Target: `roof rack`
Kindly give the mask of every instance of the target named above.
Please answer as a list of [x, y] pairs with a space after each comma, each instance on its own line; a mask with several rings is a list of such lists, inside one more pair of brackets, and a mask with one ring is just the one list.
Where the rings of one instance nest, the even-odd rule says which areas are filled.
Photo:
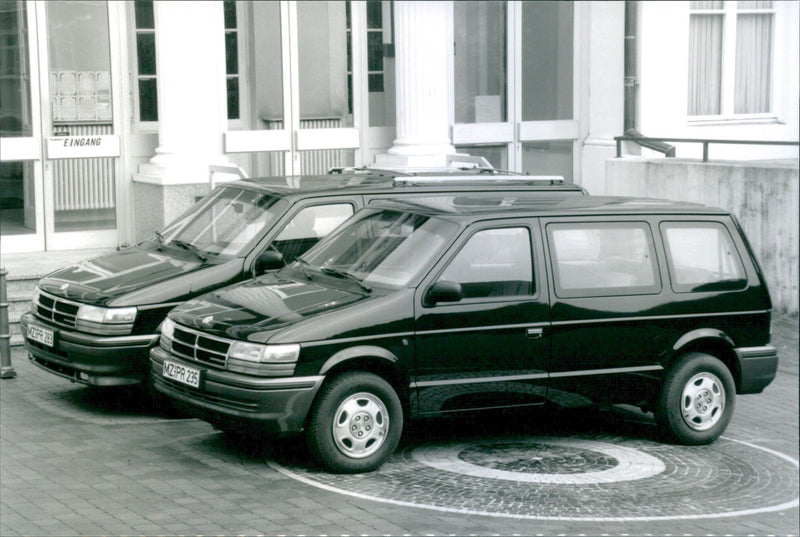
[[485, 175], [480, 175], [466, 176], [462, 175], [448, 176], [420, 176], [398, 177], [394, 178], [394, 184], [399, 185], [406, 186], [453, 182], [465, 183], [470, 182], [511, 182], [521, 184], [544, 184], [549, 185], [564, 184], [564, 176], [545, 176], [523, 175], [518, 175], [499, 177], [495, 175], [488, 177]]
[[412, 174], [392, 169], [386, 169], [361, 166], [363, 167], [333, 167], [328, 170], [329, 175], [349, 173], [353, 173], [357, 174], [360, 173], [369, 174], [388, 175], [395, 176], [399, 175], [406, 176], [411, 176]]

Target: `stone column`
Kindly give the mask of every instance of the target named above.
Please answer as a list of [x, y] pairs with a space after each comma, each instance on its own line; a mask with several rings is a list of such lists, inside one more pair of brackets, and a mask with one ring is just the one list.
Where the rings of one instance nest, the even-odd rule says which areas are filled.
[[394, 5], [397, 106], [396, 110], [397, 126], [397, 137], [387, 154], [376, 156], [376, 166], [409, 167], [446, 166], [447, 156], [456, 152], [449, 135], [448, 55], [452, 50], [448, 40], [448, 26], [452, 24], [452, 2], [440, 1], [396, 1]]
[[140, 166], [139, 173], [133, 177], [136, 218], [136, 239], [141, 240], [166, 223], [172, 220], [209, 190], [209, 165], [229, 163], [223, 152], [223, 132], [227, 130], [227, 101], [223, 3], [219, 2], [193, 1], [158, 1], [154, 3], [156, 29], [156, 60], [158, 107], [159, 144], [151, 161]]

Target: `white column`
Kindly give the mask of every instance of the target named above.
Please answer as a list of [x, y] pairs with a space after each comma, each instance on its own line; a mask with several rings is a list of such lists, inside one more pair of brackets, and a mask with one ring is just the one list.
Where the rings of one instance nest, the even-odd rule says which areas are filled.
[[223, 132], [227, 130], [227, 101], [223, 3], [216, 1], [162, 1], [154, 2], [156, 30], [156, 60], [158, 107], [159, 144], [151, 161], [141, 165], [133, 180], [134, 210], [136, 240], [142, 240], [178, 216], [209, 190], [209, 165], [229, 163], [223, 152]]
[[187, 184], [208, 182], [208, 165], [226, 163], [222, 145], [223, 133], [227, 128], [227, 102], [223, 2], [189, 1], [158, 1], [154, 3], [156, 27], [156, 60], [158, 104], [159, 145], [149, 165], [142, 166], [137, 181], [161, 184]]
[[376, 166], [411, 167], [446, 166], [447, 155], [456, 153], [449, 136], [448, 55], [451, 50], [448, 41], [448, 26], [452, 24], [452, 2], [440, 1], [398, 1], [394, 3], [395, 25], [396, 82], [397, 100], [396, 114], [397, 122], [397, 138], [386, 155], [376, 155]]

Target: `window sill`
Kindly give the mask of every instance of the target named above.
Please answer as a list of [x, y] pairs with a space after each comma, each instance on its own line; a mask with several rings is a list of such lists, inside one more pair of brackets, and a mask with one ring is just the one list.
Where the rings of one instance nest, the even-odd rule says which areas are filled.
[[763, 125], [780, 125], [784, 123], [779, 121], [776, 115], [770, 114], [760, 114], [756, 115], [728, 116], [698, 116], [688, 117], [686, 125], [692, 127], [697, 126], [740, 126]]

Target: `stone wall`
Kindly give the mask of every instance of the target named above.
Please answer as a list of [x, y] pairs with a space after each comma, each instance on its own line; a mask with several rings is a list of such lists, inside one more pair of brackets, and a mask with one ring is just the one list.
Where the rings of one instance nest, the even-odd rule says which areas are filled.
[[799, 231], [798, 160], [744, 162], [722, 161], [705, 163], [695, 160], [627, 157], [607, 159], [605, 177], [583, 185], [594, 195], [620, 195], [670, 199], [696, 202], [728, 209], [736, 215], [745, 231], [765, 274], [776, 312], [798, 314], [798, 260], [800, 256]]

